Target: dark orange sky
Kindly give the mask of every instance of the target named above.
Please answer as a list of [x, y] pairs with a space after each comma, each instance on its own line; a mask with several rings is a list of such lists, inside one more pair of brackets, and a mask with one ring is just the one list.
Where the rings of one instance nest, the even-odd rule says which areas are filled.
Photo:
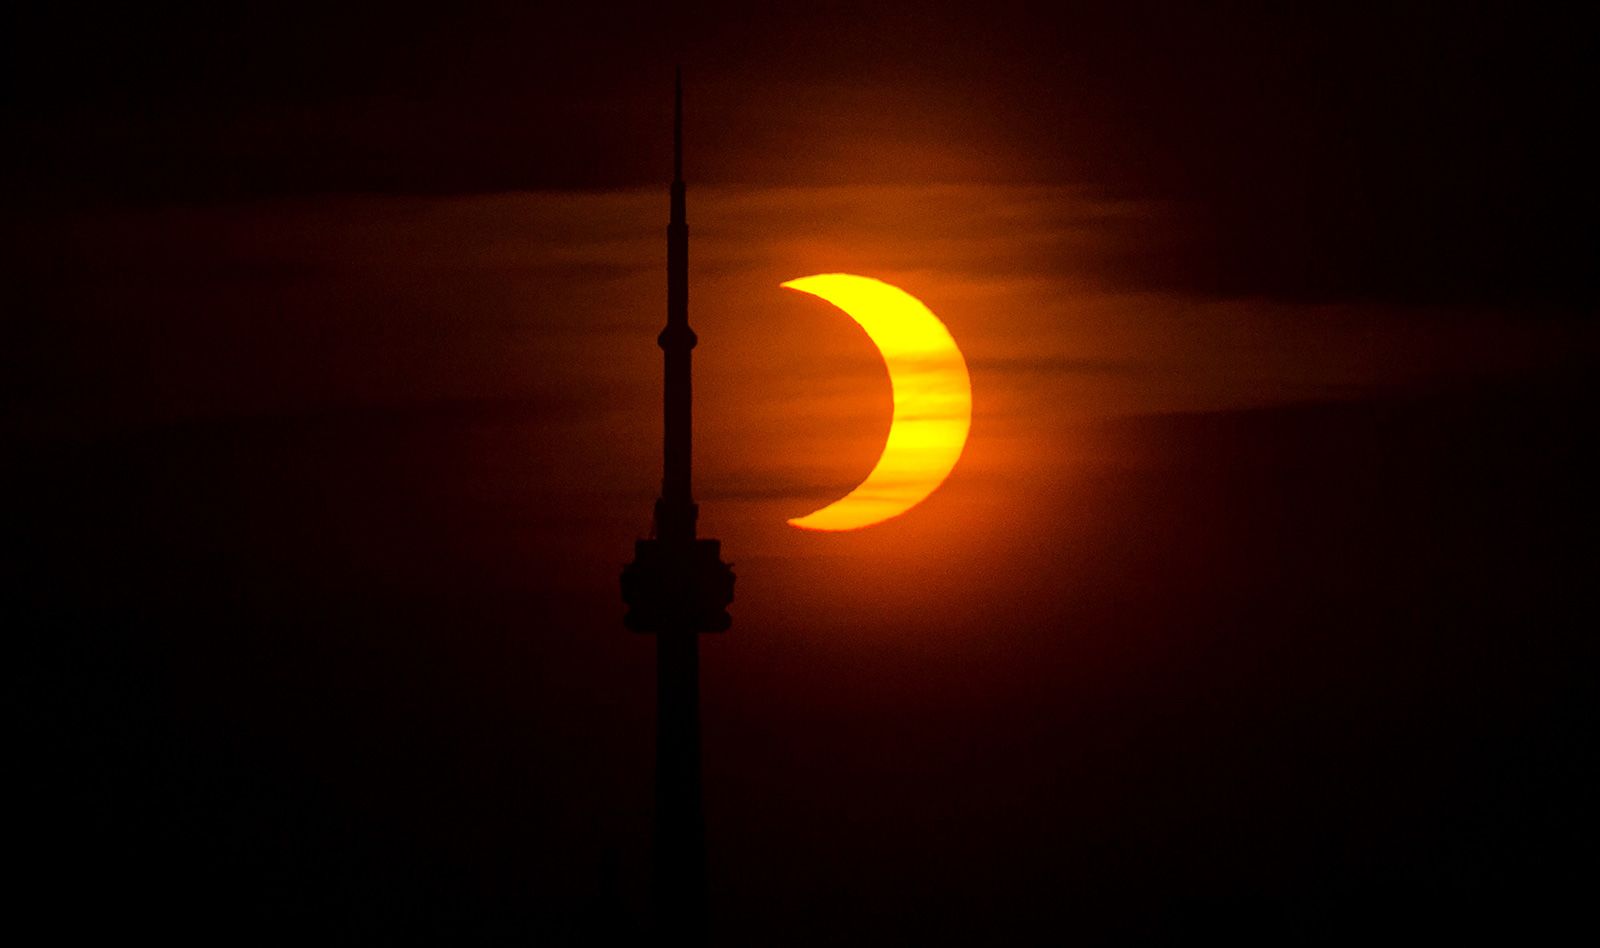
[[191, 200], [314, 192], [444, 193], [652, 185], [662, 173], [659, 77], [679, 62], [689, 69], [691, 172], [697, 182], [759, 186], [958, 183], [1059, 184], [1118, 199], [1173, 201], [1187, 226], [1177, 248], [1146, 264], [1148, 281], [1236, 294], [1467, 300], [1486, 297], [1578, 305], [1587, 300], [1581, 234], [1592, 209], [1588, 153], [1570, 133], [1584, 109], [1582, 32], [1560, 12], [1499, 4], [1344, 5], [1288, 9], [1250, 2], [1213, 10], [1160, 2], [1058, 5], [895, 3], [753, 10], [742, 3], [649, 7], [595, 3], [558, 11], [510, 3], [328, 5], [292, 2], [191, 9], [187, 4], [85, 13], [37, 4], [17, 8], [8, 65], [19, 145], [7, 158], [21, 193], [142, 200]]
[[[1590, 67], [1572, 23], [1505, 5], [1268, 6], [917, 4], [812, 9], [338, 5], [282, 4], [124, 10], [24, 6], [9, 14], [8, 298], [3, 327], [7, 575], [2, 620], [20, 648], [27, 901], [70, 930], [160, 931], [209, 943], [267, 937], [591, 943], [638, 933], [648, 855], [653, 649], [622, 629], [617, 578], [657, 494], [671, 65], [684, 63], [699, 521], [739, 574], [733, 631], [704, 645], [705, 751], [714, 915], [723, 944], [1016, 943], [1307, 937], [1341, 943], [1384, 932], [1515, 937], [1581, 903], [1557, 865], [1579, 850], [1591, 547], [1588, 388], [1594, 356], [1590, 159], [1572, 131]], [[902, 285], [944, 319], [972, 371], [974, 418], [965, 454], [942, 489], [902, 518], [856, 533], [822, 536], [783, 524], [851, 488], [873, 465], [889, 422], [889, 379], [861, 330], [821, 301], [778, 289], [783, 280], [832, 270]]]

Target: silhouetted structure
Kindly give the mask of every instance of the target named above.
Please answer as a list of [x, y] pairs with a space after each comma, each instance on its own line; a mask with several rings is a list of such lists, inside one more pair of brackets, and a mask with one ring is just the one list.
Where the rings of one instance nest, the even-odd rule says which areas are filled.
[[682, 171], [682, 73], [675, 84], [674, 167], [668, 235], [668, 323], [657, 339], [664, 353], [664, 471], [661, 496], [655, 504], [653, 537], [637, 541], [635, 561], [622, 570], [622, 595], [629, 608], [625, 622], [635, 632], [656, 634], [658, 650], [657, 745], [653, 863], [655, 911], [662, 935], [698, 940], [706, 931], [706, 880], [703, 812], [701, 807], [698, 634], [726, 630], [732, 622], [725, 608], [733, 599], [734, 573], [720, 559], [720, 541], [696, 538], [697, 507], [691, 493], [692, 390], [690, 361], [697, 338], [687, 323], [687, 229]]

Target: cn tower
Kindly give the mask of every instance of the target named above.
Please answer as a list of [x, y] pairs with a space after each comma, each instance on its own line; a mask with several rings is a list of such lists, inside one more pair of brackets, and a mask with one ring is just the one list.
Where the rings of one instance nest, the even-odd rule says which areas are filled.
[[720, 541], [696, 537], [697, 508], [692, 495], [692, 352], [698, 340], [688, 323], [688, 232], [682, 162], [682, 70], [675, 81], [673, 181], [668, 229], [667, 323], [656, 339], [664, 355], [663, 474], [660, 498], [655, 502], [652, 537], [635, 541], [635, 559], [621, 571], [622, 597], [629, 608], [624, 622], [631, 631], [655, 635], [657, 651], [657, 712], [654, 831], [652, 852], [654, 909], [658, 934], [676, 941], [703, 941], [707, 931], [707, 897], [704, 817], [702, 808], [699, 697], [699, 634], [725, 631], [732, 622], [725, 608], [733, 601], [734, 574], [720, 558]]

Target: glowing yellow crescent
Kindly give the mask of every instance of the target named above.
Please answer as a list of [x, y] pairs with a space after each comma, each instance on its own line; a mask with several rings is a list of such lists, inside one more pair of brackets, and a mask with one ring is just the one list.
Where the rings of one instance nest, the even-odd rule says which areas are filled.
[[963, 356], [944, 324], [921, 301], [895, 286], [867, 277], [836, 273], [804, 277], [783, 283], [783, 287], [813, 295], [833, 304], [860, 325], [884, 357], [893, 392], [893, 420], [882, 454], [865, 480], [844, 497], [805, 516], [786, 521], [795, 527], [826, 531], [844, 531], [869, 526], [900, 515], [925, 499], [944, 482], [962, 453], [970, 429], [971, 411], [970, 379]]

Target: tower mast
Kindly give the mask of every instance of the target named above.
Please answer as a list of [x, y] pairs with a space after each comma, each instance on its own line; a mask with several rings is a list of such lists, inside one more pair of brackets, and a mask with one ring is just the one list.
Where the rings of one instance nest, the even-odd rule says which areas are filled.
[[720, 541], [696, 538], [697, 507], [692, 498], [692, 351], [698, 340], [688, 323], [688, 233], [682, 165], [682, 70], [675, 80], [674, 168], [668, 229], [667, 324], [657, 337], [664, 359], [663, 416], [664, 427], [662, 492], [654, 507], [654, 537], [635, 542], [635, 560], [622, 570], [622, 595], [629, 608], [624, 624], [634, 631], [657, 636], [657, 723], [653, 865], [653, 897], [659, 934], [675, 941], [702, 942], [707, 928], [705, 844], [701, 788], [698, 639], [701, 632], [722, 632], [732, 623], [726, 609], [733, 599], [734, 574], [720, 558]]
[[667, 324], [657, 338], [664, 355], [664, 469], [662, 492], [655, 509], [656, 537], [672, 542], [693, 541], [698, 510], [692, 499], [692, 351], [699, 340], [688, 324], [688, 234], [685, 187], [682, 175], [682, 85], [680, 69], [675, 77], [674, 152], [670, 218], [667, 231], [668, 257], [667, 302]]

